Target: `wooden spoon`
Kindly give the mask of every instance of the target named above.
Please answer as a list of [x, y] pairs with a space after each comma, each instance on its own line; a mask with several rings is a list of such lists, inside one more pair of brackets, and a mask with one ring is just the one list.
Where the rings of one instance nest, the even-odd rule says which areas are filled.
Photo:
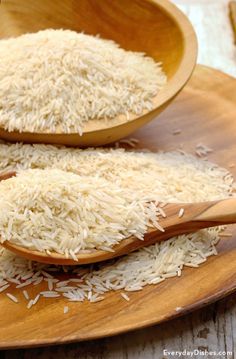
[[[159, 220], [160, 225], [164, 228], [165, 232], [152, 228], [145, 234], [144, 240], [140, 240], [133, 236], [129, 237], [113, 247], [114, 252], [109, 252], [101, 250], [95, 250], [91, 253], [81, 254], [77, 255], [78, 261], [66, 257], [57, 253], [52, 253], [51, 256], [42, 252], [30, 250], [7, 241], [1, 244], [7, 249], [15, 253], [28, 259], [40, 262], [61, 265], [73, 265], [95, 263], [121, 256], [143, 247], [165, 240], [177, 235], [189, 233], [199, 230], [199, 229], [228, 224], [236, 222], [236, 197], [227, 199], [211, 202], [180, 204], [167, 204], [164, 209], [166, 216]], [[181, 212], [184, 214], [180, 217]]]

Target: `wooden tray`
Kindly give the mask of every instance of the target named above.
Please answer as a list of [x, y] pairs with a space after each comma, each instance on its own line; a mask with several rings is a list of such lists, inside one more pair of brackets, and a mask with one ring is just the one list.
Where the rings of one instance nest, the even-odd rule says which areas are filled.
[[[31, 310], [26, 309], [25, 301], [15, 304], [8, 299], [5, 294], [0, 294], [1, 315], [0, 320], [0, 348], [28, 347], [92, 339], [116, 334], [162, 322], [184, 314], [214, 301], [234, 291], [236, 287], [236, 228], [233, 236], [222, 239], [218, 246], [219, 255], [212, 257], [198, 269], [186, 268], [180, 278], [168, 279], [160, 284], [146, 287], [143, 291], [130, 293], [130, 302], [126, 302], [117, 292], [108, 294], [104, 301], [92, 304], [88, 303], [69, 303], [61, 299], [54, 300], [42, 299]], [[172, 150], [183, 144], [185, 151], [194, 152], [196, 143], [202, 142], [214, 149], [213, 153], [208, 157], [219, 164], [227, 167], [236, 160], [236, 126], [235, 115], [236, 93], [236, 80], [220, 72], [202, 66], [198, 66], [189, 84], [170, 107], [156, 121], [135, 133], [134, 137], [140, 139], [140, 147], [144, 147], [154, 150]], [[173, 129], [182, 129], [181, 135], [172, 135]], [[69, 313], [63, 315], [63, 309], [66, 304], [70, 307]], [[236, 167], [230, 170], [236, 172]]]

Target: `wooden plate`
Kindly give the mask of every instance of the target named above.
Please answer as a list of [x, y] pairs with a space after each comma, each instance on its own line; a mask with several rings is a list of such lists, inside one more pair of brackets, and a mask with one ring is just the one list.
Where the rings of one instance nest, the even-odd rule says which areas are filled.
[[[25, 301], [20, 296], [20, 303], [16, 304], [10, 301], [5, 294], [0, 294], [1, 315], [0, 320], [0, 348], [26, 347], [53, 344], [92, 339], [116, 334], [158, 323], [179, 316], [216, 300], [232, 292], [236, 287], [236, 229], [233, 237], [223, 237], [218, 246], [219, 255], [212, 257], [198, 269], [186, 268], [180, 278], [169, 279], [158, 285], [148, 286], [142, 291], [130, 293], [130, 302], [126, 302], [117, 292], [110, 293], [104, 301], [93, 304], [89, 303], [69, 303], [60, 298], [56, 300], [42, 299], [30, 310], [26, 309]], [[182, 144], [187, 151], [194, 152], [196, 143], [202, 142], [215, 150], [209, 157], [220, 165], [227, 167], [235, 161], [236, 145], [236, 124], [235, 120], [236, 86], [236, 80], [224, 74], [202, 66], [198, 66], [190, 82], [172, 105], [157, 120], [136, 133], [135, 137], [140, 139], [140, 147], [144, 147], [154, 150], [170, 150], [178, 147]], [[182, 129], [182, 133], [174, 136], [172, 132], [178, 128]], [[63, 314], [63, 309], [66, 304], [70, 309], [67, 314]], [[38, 288], [32, 288], [32, 292], [38, 292]], [[230, 169], [236, 173], [236, 167]]]

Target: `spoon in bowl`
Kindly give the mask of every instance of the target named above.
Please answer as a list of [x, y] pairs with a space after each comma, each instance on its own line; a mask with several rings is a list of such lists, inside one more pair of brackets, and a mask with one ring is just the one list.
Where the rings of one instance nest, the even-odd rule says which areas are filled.
[[236, 198], [227, 199], [209, 202], [177, 204], [172, 203], [166, 204], [164, 209], [165, 213], [164, 217], [157, 220], [163, 229], [163, 232], [156, 228], [150, 228], [148, 232], [144, 235], [144, 241], [132, 236], [123, 240], [118, 244], [112, 247], [112, 252], [101, 250], [94, 250], [88, 253], [81, 253], [77, 254], [77, 261], [62, 254], [52, 252], [50, 256], [47, 253], [28, 249], [10, 242], [11, 241], [5, 241], [2, 246], [18, 255], [28, 259], [44, 263], [60, 265], [73, 265], [94, 263], [104, 261], [124, 255], [141, 248], [162, 241], [166, 240], [174, 236], [194, 232], [201, 229], [216, 226], [236, 223]]

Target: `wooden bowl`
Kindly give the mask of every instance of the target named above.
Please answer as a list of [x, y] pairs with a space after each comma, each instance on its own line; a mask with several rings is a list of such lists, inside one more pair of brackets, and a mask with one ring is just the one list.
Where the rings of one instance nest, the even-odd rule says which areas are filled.
[[117, 0], [104, 0], [100, 1], [94, 0], [56, 0], [52, 1], [44, 0], [29, 0], [25, 1], [13, 0], [5, 0], [0, 6], [0, 38], [15, 36], [28, 32], [35, 32], [39, 30], [50, 28], [62, 28], [83, 31], [88, 34], [99, 34], [104, 38], [112, 39], [128, 50], [141, 51], [163, 63], [163, 67], [168, 79], [167, 85], [162, 89], [154, 100], [155, 109], [138, 117], [131, 117], [130, 122], [121, 116], [111, 121], [91, 121], [86, 127], [82, 137], [78, 133], [68, 134], [50, 134], [10, 132], [0, 129], [0, 137], [8, 141], [19, 141], [31, 143], [41, 143], [61, 144], [75, 146], [96, 146], [110, 143], [128, 135], [151, 120], [164, 110], [188, 81], [195, 66], [197, 51], [197, 43], [195, 33], [188, 19], [172, 4], [166, 0]]

